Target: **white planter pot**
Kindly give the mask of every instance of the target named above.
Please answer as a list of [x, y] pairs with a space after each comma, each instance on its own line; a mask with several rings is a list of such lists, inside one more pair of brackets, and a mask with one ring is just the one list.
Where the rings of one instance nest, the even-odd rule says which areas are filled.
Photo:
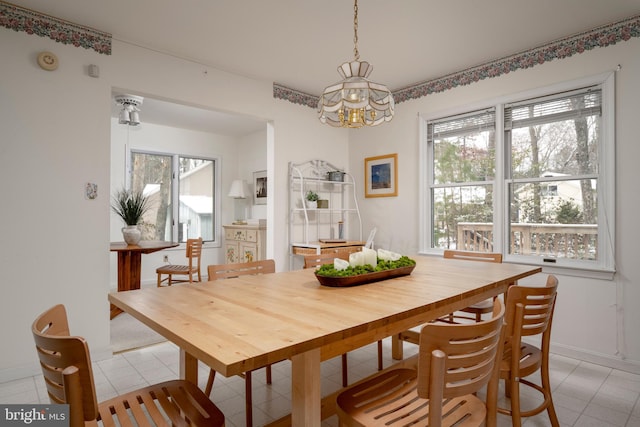
[[306, 200], [306, 208], [309, 209], [317, 209], [317, 201], [312, 201]]
[[122, 228], [123, 237], [125, 242], [129, 245], [137, 245], [141, 239], [141, 232], [137, 225], [132, 226], [126, 226]]

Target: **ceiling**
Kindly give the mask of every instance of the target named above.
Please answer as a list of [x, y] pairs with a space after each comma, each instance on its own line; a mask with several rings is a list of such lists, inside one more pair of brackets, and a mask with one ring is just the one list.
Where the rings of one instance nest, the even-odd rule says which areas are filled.
[[[209, 67], [284, 86], [316, 96], [320, 95], [325, 87], [340, 80], [336, 68], [342, 63], [353, 59], [353, 2], [348, 0], [157, 0], [12, 0], [18, 5], [112, 34], [114, 39], [193, 61]], [[545, 44], [555, 40], [640, 14], [640, 0], [384, 0], [359, 0], [358, 47], [361, 59], [370, 62], [374, 67], [370, 80], [385, 84], [393, 91]]]
[[[140, 110], [140, 123], [152, 123], [167, 126], [236, 137], [246, 135], [266, 129], [266, 121], [256, 119], [251, 117], [217, 111], [209, 110], [193, 106], [189, 106], [155, 98], [144, 97]], [[121, 107], [114, 102], [111, 111], [112, 117], [117, 117]], [[123, 91], [115, 91], [114, 94], [123, 94]]]

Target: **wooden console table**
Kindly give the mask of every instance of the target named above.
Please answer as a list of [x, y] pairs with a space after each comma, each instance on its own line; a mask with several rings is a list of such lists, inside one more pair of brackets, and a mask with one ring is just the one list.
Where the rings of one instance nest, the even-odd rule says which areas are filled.
[[[109, 251], [118, 253], [118, 292], [126, 291], [140, 288], [141, 268], [141, 262], [142, 254], [146, 254], [151, 253], [165, 249], [179, 246], [178, 242], [156, 241], [141, 241], [136, 245], [129, 245], [124, 242], [111, 242]], [[112, 305], [111, 304], [110, 315], [110, 319], [112, 319], [123, 311]]]
[[333, 253], [351, 253], [360, 251], [367, 242], [359, 241], [346, 241], [342, 242], [322, 242], [300, 243], [292, 243], [292, 255], [298, 255], [328, 254]]

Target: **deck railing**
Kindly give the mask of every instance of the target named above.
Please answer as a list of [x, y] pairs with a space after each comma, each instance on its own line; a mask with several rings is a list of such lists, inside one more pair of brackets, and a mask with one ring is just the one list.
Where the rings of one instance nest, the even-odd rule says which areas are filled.
[[[597, 225], [569, 224], [530, 224], [512, 223], [510, 233], [510, 254], [531, 255], [584, 260], [597, 260]], [[484, 252], [493, 252], [493, 223], [480, 223], [462, 222], [457, 224], [457, 249]]]

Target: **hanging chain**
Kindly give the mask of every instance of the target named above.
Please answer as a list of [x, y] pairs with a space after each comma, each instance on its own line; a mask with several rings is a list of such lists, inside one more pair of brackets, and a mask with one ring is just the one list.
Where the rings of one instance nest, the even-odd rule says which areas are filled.
[[358, 32], [357, 34], [358, 26], [358, 9], [357, 0], [354, 0], [354, 56], [356, 61], [359, 61], [358, 40]]

